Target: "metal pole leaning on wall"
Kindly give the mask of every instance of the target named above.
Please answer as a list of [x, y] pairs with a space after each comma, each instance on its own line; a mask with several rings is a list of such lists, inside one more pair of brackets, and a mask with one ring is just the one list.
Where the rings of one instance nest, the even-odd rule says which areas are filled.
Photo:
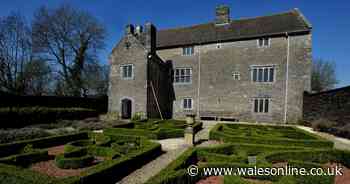
[[162, 120], [163, 120], [163, 118], [160, 108], [158, 101], [158, 99], [155, 93], [155, 92], [152, 81], [150, 81], [153, 95], [155, 99], [158, 111]]

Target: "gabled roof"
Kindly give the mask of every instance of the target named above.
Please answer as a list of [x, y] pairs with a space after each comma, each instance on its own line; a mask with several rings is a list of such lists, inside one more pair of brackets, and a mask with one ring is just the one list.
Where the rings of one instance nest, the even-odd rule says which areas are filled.
[[189, 45], [193, 45], [206, 43], [225, 42], [225, 41], [238, 40], [253, 38], [264, 36], [270, 36], [288, 33], [307, 33], [311, 31], [312, 27], [310, 23], [305, 18], [301, 12], [297, 9], [293, 9], [293, 10], [283, 13], [268, 16], [264, 16], [252, 18], [232, 20], [231, 23], [223, 25], [217, 25], [213, 22], [209, 23], [196, 25], [188, 27], [160, 30], [157, 33], [157, 49]]

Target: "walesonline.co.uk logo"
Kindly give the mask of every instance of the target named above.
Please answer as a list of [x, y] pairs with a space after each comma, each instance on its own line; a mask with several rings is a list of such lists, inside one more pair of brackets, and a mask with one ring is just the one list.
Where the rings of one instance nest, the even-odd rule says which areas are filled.
[[305, 176], [326, 176], [343, 175], [341, 171], [343, 169], [337, 166], [334, 168], [311, 168], [311, 169], [291, 167], [291, 166], [280, 167], [274, 168], [276, 167], [261, 167], [253, 166], [255, 167], [237, 168], [229, 168], [231, 167], [223, 168], [208, 167], [200, 168], [196, 165], [192, 165], [187, 168], [187, 172], [189, 176], [195, 176], [199, 175], [210, 176], [223, 176], [227, 175], [242, 176], [298, 176], [296, 175]]

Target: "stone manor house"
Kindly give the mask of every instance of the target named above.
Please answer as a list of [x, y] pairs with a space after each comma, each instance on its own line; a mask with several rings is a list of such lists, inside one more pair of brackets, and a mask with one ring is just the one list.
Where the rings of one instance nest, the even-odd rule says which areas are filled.
[[127, 25], [124, 36], [113, 50], [110, 56], [111, 67], [110, 74], [109, 99], [109, 111], [119, 113], [122, 118], [130, 118], [136, 113], [140, 113], [150, 118], [182, 118], [189, 114], [195, 114], [197, 118], [206, 119], [228, 119], [240, 121], [277, 122], [281, 123], [294, 122], [302, 118], [303, 110], [303, 91], [310, 91], [311, 75], [312, 42], [311, 25], [298, 9], [272, 15], [252, 18], [236, 19], [231, 19], [229, 7], [221, 5], [216, 7], [215, 18], [212, 22], [185, 27], [160, 30], [150, 23], [140, 26]]

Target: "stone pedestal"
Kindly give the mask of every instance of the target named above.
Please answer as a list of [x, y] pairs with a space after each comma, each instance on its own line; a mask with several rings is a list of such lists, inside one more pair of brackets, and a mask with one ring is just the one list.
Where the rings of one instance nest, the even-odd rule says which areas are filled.
[[193, 114], [187, 114], [186, 117], [186, 122], [188, 126], [192, 126], [193, 125], [195, 121], [195, 116], [197, 115]]
[[185, 134], [184, 136], [185, 140], [185, 144], [192, 146], [194, 145], [194, 137], [195, 139], [194, 134], [194, 132], [192, 127], [187, 127], [184, 132]]

